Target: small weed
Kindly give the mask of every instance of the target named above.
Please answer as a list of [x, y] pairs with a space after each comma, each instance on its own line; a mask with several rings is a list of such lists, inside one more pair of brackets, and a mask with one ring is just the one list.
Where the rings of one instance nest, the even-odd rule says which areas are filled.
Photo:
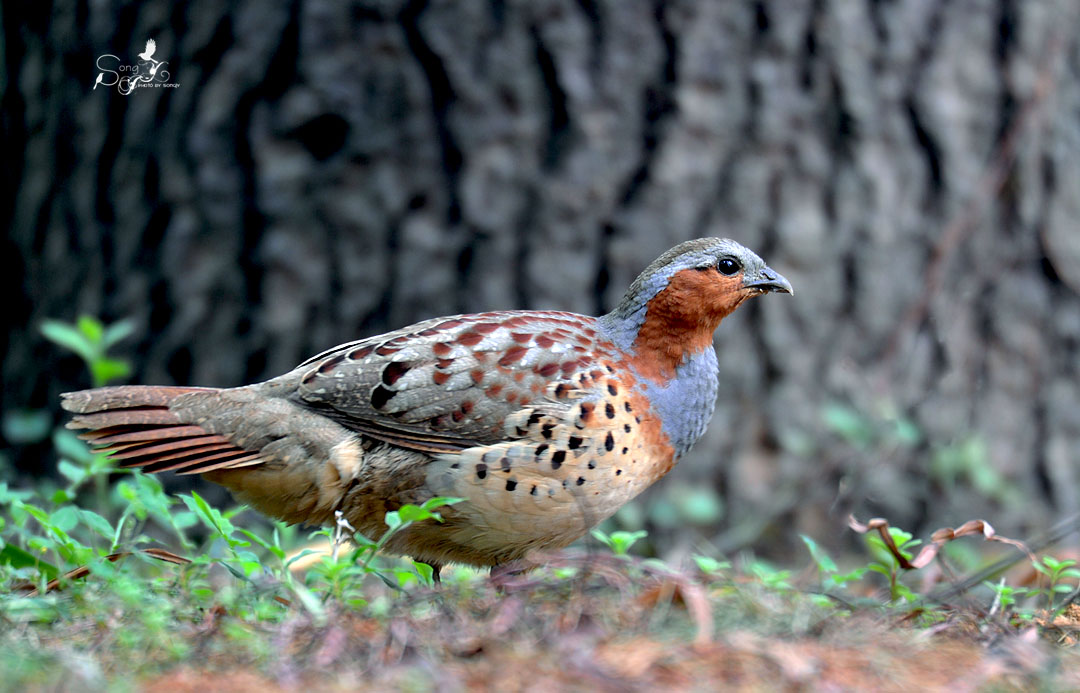
[[109, 349], [134, 332], [134, 324], [128, 320], [122, 320], [107, 326], [97, 319], [86, 315], [79, 317], [75, 324], [71, 324], [56, 320], [45, 320], [40, 327], [41, 333], [49, 340], [73, 352], [82, 358], [90, 373], [94, 387], [103, 386], [114, 380], [126, 377], [131, 373], [131, 364], [125, 360], [113, 358], [107, 354]]
[[[1041, 597], [1045, 600], [1045, 609], [1051, 613], [1055, 613], [1066, 605], [1054, 603], [1058, 595], [1072, 593], [1078, 589], [1076, 583], [1080, 578], [1080, 570], [1073, 567], [1077, 564], [1077, 560], [1069, 559], [1058, 560], [1045, 554], [1040, 560], [1033, 560], [1031, 564], [1035, 570], [1046, 578], [1046, 584], [1027, 591], [1030, 596]], [[1065, 584], [1064, 580], [1072, 580], [1074, 584]]]
[[[866, 539], [874, 559], [867, 567], [868, 570], [882, 574], [888, 579], [890, 592], [890, 601], [895, 602], [902, 599], [910, 603], [917, 601], [917, 597], [912, 590], [902, 583], [900, 577], [901, 566], [896, 556], [892, 553], [879, 536], [868, 534]], [[922, 544], [921, 540], [915, 539], [912, 534], [895, 527], [889, 527], [889, 533], [901, 555], [910, 561], [914, 555], [910, 550]]]
[[612, 550], [613, 553], [618, 556], [625, 556], [634, 543], [647, 536], [647, 532], [642, 530], [633, 532], [623, 531], [615, 531], [608, 534], [597, 528], [591, 529], [591, 535], [596, 539]]

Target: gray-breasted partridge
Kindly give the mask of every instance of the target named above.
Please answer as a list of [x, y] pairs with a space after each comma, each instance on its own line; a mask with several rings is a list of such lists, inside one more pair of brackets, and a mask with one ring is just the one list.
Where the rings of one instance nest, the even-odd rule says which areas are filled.
[[732, 240], [710, 238], [687, 241], [664, 253], [635, 280], [613, 312], [597, 318], [556, 311], [506, 311], [438, 318], [330, 349], [277, 378], [249, 386], [226, 389], [161, 386], [109, 387], [64, 394], [62, 407], [77, 414], [68, 425], [124, 466], [202, 476], [231, 490], [238, 499], [265, 513], [292, 523], [330, 524], [337, 509], [363, 534], [376, 539], [385, 530], [384, 514], [406, 503], [419, 504], [434, 496], [455, 496], [466, 500], [442, 511], [446, 522], [422, 521], [393, 537], [387, 548], [439, 567], [448, 562], [493, 566], [524, 558], [530, 550], [565, 547], [668, 472], [705, 431], [718, 393], [718, 369], [712, 333], [745, 299], [768, 292], [793, 292], [790, 283], [749, 250]]

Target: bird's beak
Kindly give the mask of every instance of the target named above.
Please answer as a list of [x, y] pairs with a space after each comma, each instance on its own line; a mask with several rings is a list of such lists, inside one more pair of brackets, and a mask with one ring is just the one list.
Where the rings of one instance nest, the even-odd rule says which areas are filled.
[[772, 292], [781, 292], [794, 295], [793, 289], [789, 281], [777, 272], [766, 266], [758, 271], [750, 274], [744, 275], [742, 287], [746, 289], [755, 289], [761, 293]]

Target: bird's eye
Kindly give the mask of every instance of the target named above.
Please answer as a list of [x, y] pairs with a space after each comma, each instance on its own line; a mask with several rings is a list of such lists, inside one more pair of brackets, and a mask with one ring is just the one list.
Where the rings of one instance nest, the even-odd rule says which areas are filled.
[[722, 274], [726, 276], [732, 276], [742, 269], [740, 263], [734, 259], [725, 257], [720, 259], [717, 264], [717, 270]]

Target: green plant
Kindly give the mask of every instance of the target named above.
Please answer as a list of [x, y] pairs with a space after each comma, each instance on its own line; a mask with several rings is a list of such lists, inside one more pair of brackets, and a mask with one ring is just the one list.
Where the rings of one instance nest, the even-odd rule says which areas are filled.
[[625, 556], [634, 543], [647, 536], [647, 531], [644, 530], [631, 532], [625, 531], [614, 531], [608, 534], [597, 528], [591, 529], [591, 535], [596, 539], [612, 550], [613, 553], [618, 556]]
[[964, 481], [985, 497], [1006, 504], [1021, 502], [1016, 490], [1009, 482], [993, 465], [986, 442], [981, 437], [972, 435], [935, 447], [931, 457], [930, 471], [932, 476], [948, 490], [952, 489], [958, 481]]
[[1045, 554], [1041, 560], [1033, 560], [1032, 565], [1035, 570], [1046, 577], [1046, 584], [1027, 591], [1030, 596], [1041, 596], [1045, 598], [1046, 609], [1053, 612], [1064, 605], [1055, 606], [1056, 595], [1074, 592], [1077, 588], [1076, 584], [1071, 585], [1062, 583], [1067, 579], [1075, 581], [1080, 580], [1080, 570], [1073, 567], [1077, 564], [1077, 560], [1069, 559], [1058, 560], [1051, 556]]
[[766, 588], [781, 592], [788, 592], [794, 589], [789, 581], [791, 577], [791, 571], [786, 569], [778, 569], [766, 562], [761, 560], [753, 560], [747, 564], [747, 571], [758, 579]]
[[982, 584], [991, 589], [995, 596], [991, 613], [997, 611], [1006, 612], [1012, 609], [1017, 603], [1019, 597], [1027, 595], [1029, 591], [1025, 588], [1018, 587], [1014, 587], [1007, 585], [1003, 577], [998, 583], [992, 583], [987, 581]]
[[837, 565], [828, 553], [807, 535], [800, 534], [801, 539], [807, 547], [819, 571], [823, 589], [827, 591], [845, 588], [848, 584], [862, 579], [867, 571], [871, 569], [870, 565], [858, 567], [846, 573], [840, 573]]
[[[868, 570], [882, 574], [888, 579], [890, 591], [890, 601], [895, 602], [900, 599], [910, 603], [917, 600], [916, 595], [905, 585], [899, 580], [901, 565], [879, 535], [867, 534], [866, 539], [874, 559], [867, 567]], [[913, 556], [912, 549], [921, 544], [922, 540], [914, 539], [912, 534], [895, 527], [889, 527], [888, 531], [899, 552], [909, 562]]]
[[894, 406], [887, 403], [882, 403], [875, 407], [876, 413], [871, 415], [848, 404], [837, 402], [831, 402], [824, 405], [821, 411], [822, 421], [826, 428], [851, 445], [861, 450], [868, 450], [878, 446], [897, 444], [910, 447], [919, 443], [922, 439], [922, 433], [912, 420], [899, 415]]
[[90, 373], [94, 387], [100, 387], [111, 381], [128, 376], [132, 370], [129, 361], [110, 357], [107, 353], [110, 348], [134, 332], [134, 324], [129, 320], [122, 320], [106, 326], [96, 318], [83, 315], [73, 324], [55, 320], [44, 320], [40, 327], [41, 333], [49, 340], [74, 352], [82, 358]]
[[730, 562], [726, 561], [720, 561], [711, 557], [700, 555], [694, 555], [693, 559], [697, 567], [703, 574], [711, 576], [730, 570], [732, 566]]

